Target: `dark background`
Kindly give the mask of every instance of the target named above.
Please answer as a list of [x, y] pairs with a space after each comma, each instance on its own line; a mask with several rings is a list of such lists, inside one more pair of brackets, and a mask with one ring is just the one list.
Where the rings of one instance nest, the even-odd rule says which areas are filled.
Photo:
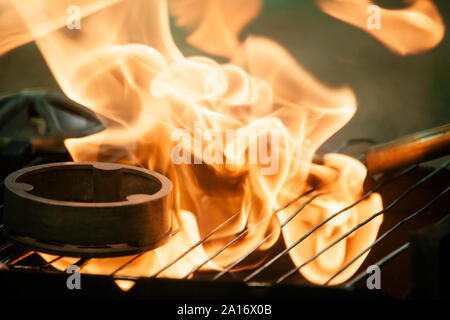
[[[444, 40], [434, 49], [418, 55], [402, 56], [393, 53], [365, 32], [322, 13], [313, 0], [266, 0], [260, 16], [248, 25], [241, 37], [250, 34], [264, 36], [274, 39], [287, 48], [305, 68], [323, 82], [330, 86], [338, 86], [348, 85], [354, 90], [358, 103], [358, 111], [352, 120], [339, 132], [326, 143], [323, 150], [331, 150], [349, 138], [364, 137], [383, 142], [411, 133], [450, 122], [450, 38], [447, 30]], [[0, 56], [0, 95], [18, 91], [27, 88], [37, 88], [53, 91], [60, 91], [37, 48], [33, 42]], [[184, 43], [186, 32], [173, 26], [174, 39], [185, 55], [196, 54], [199, 52]], [[450, 0], [435, 0], [447, 28], [450, 26]], [[397, 0], [375, 1], [383, 7], [402, 7], [402, 2]]]

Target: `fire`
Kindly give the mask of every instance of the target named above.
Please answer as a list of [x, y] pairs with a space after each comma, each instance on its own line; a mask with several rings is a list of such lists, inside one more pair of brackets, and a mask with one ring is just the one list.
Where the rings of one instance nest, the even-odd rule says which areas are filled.
[[245, 26], [249, 22], [258, 15], [262, 5], [261, 0], [248, 0], [244, 1], [236, 0], [210, 0], [204, 1], [174, 0], [170, 0], [169, 3], [171, 14], [176, 17], [176, 24], [193, 32], [185, 39], [191, 45], [211, 54], [227, 57], [232, 57], [237, 49], [240, 45], [238, 38], [239, 33]]
[[[167, 243], [138, 257], [116, 274], [123, 275], [184, 278], [200, 264], [203, 270], [221, 270], [255, 247], [266, 235], [273, 234], [258, 250], [263, 252], [271, 247], [282, 234], [287, 247], [329, 216], [352, 203], [361, 196], [366, 170], [363, 164], [353, 158], [336, 154], [326, 154], [321, 165], [312, 162], [315, 152], [326, 140], [346, 124], [356, 111], [356, 100], [351, 88], [329, 88], [313, 77], [282, 47], [274, 41], [260, 37], [248, 37], [242, 44], [237, 37], [244, 26], [259, 13], [261, 1], [177, 0], [168, 2], [161, 0], [90, 0], [78, 1], [82, 18], [80, 31], [64, 28], [67, 7], [72, 0], [2, 0], [0, 6], [4, 9], [5, 25], [0, 34], [0, 53], [31, 40], [35, 41], [59, 84], [67, 96], [95, 111], [108, 129], [84, 138], [66, 140], [66, 146], [76, 161], [110, 161], [142, 166], [166, 174], [174, 184], [174, 230], [178, 231]], [[292, 262], [299, 265], [367, 217], [382, 209], [381, 196], [375, 194], [333, 219], [289, 252]], [[381, 215], [300, 270], [303, 276], [315, 283], [324, 282], [376, 238], [382, 219]], [[220, 64], [207, 57], [185, 57], [177, 48], [170, 33], [169, 6], [180, 25], [192, 31], [186, 41], [209, 53], [228, 58], [228, 63]], [[407, 26], [402, 32], [416, 33], [418, 24], [424, 19], [432, 26], [436, 15], [428, 1], [422, 1], [410, 10], [424, 8], [427, 13], [390, 15], [388, 21], [397, 20]], [[321, 186], [315, 193], [323, 193], [282, 229], [280, 225], [306, 198], [298, 199], [294, 205], [273, 214], [278, 209], [310, 188]], [[93, 259], [82, 270], [87, 273], [110, 274], [133, 257]], [[438, 36], [425, 43], [421, 41], [406, 42], [382, 33], [378, 35], [384, 43], [404, 53], [428, 48], [437, 42]], [[366, 253], [330, 283], [337, 284], [348, 280], [365, 260]], [[225, 226], [169, 267], [159, 272], [225, 220]], [[320, 1], [321, 8], [345, 21], [350, 14], [341, 14], [334, 1]], [[52, 264], [59, 269], [65, 269], [76, 260], [66, 257]], [[203, 263], [226, 244], [227, 249], [210, 261]], [[271, 174], [262, 174], [262, 170], [275, 165], [277, 170]], [[245, 230], [246, 235], [230, 245], [230, 241]], [[124, 290], [130, 288], [130, 282], [119, 282]], [[203, 161], [206, 153], [215, 161]], [[181, 155], [182, 161], [174, 161], [174, 155]], [[41, 254], [48, 262], [54, 257]], [[239, 268], [252, 267], [260, 261], [250, 264]], [[362, 6], [364, 1], [349, 1]]]
[[[302, 214], [297, 216], [283, 228], [283, 235], [288, 246], [298, 240], [299, 236], [305, 234], [327, 218], [353, 203], [362, 196], [362, 185], [366, 175], [366, 169], [359, 161], [339, 154], [326, 154], [322, 163], [328, 168], [335, 169], [340, 176], [324, 188], [327, 193], [313, 202], [310, 206], [306, 206]], [[382, 210], [380, 194], [372, 194], [370, 197], [338, 215], [309, 236], [289, 252], [294, 263], [299, 266], [310, 258], [318, 253], [358, 224], [367, 219], [376, 212]], [[302, 274], [309, 280], [315, 283], [324, 283], [338, 270], [366, 248], [365, 247], [376, 239], [377, 232], [383, 220], [381, 214], [366, 225], [358, 229], [319, 256], [310, 263], [301, 268]], [[350, 278], [357, 270], [367, 256], [367, 252], [330, 282], [330, 284], [338, 284]], [[312, 165], [310, 174], [322, 181], [326, 180], [329, 173], [318, 167]], [[290, 212], [283, 212], [285, 219]]]
[[[442, 18], [432, 0], [404, 0], [410, 5], [405, 8], [393, 10], [376, 7], [373, 2], [369, 0], [319, 0], [318, 5], [324, 12], [334, 17], [359, 28], [366, 31], [390, 49], [395, 52], [402, 55], [418, 53], [431, 49], [438, 45], [444, 37], [445, 29]], [[367, 13], [374, 15], [370, 18]], [[373, 18], [379, 21], [370, 21]]]

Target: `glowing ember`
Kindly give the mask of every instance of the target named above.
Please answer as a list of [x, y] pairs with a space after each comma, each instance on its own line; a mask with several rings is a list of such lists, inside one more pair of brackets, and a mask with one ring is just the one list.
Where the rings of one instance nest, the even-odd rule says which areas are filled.
[[[76, 161], [107, 161], [138, 165], [163, 173], [173, 181], [175, 203], [174, 228], [182, 228], [168, 243], [143, 255], [119, 271], [117, 275], [151, 276], [183, 253], [214, 228], [234, 215], [233, 219], [201, 245], [157, 276], [182, 278], [244, 230], [249, 232], [201, 268], [219, 270], [233, 263], [270, 233], [275, 233], [258, 251], [268, 250], [282, 233], [287, 247], [320, 222], [360, 197], [367, 170], [360, 162], [347, 156], [326, 154], [322, 165], [312, 163], [313, 154], [331, 136], [346, 124], [356, 111], [356, 99], [350, 88], [330, 88], [322, 84], [300, 66], [286, 50], [267, 38], [250, 37], [240, 44], [237, 36], [243, 27], [259, 13], [260, 1], [173, 0], [169, 2], [178, 24], [193, 31], [186, 41], [209, 53], [229, 58], [229, 63], [219, 64], [206, 57], [184, 57], [171, 38], [167, 2], [162, 0], [107, 1], [93, 0], [78, 1], [82, 19], [79, 30], [66, 28], [66, 10], [72, 0], [0, 0], [0, 7], [4, 7], [0, 37], [0, 53], [34, 39], [59, 84], [68, 97], [89, 107], [100, 116], [107, 130], [85, 138], [66, 140], [66, 146]], [[386, 31], [370, 33], [399, 53], [417, 52], [435, 46], [442, 39], [440, 17], [430, 1], [417, 1], [411, 8], [398, 11], [382, 10]], [[383, 208], [380, 195], [374, 195], [330, 221], [289, 252], [293, 262], [298, 266], [364, 219]], [[379, 216], [299, 271], [313, 283], [322, 283], [375, 239], [383, 219]], [[361, 27], [361, 10], [369, 5], [368, 1], [329, 1], [318, 2], [324, 11], [338, 18]], [[274, 215], [274, 211], [310, 188], [307, 177], [312, 177], [326, 194], [317, 198], [280, 231], [280, 224], [306, 199], [300, 199], [292, 206]], [[130, 257], [94, 259], [82, 270], [87, 273], [109, 274], [128, 261]], [[368, 252], [333, 280], [331, 284], [341, 283], [351, 277], [365, 259]], [[65, 258], [52, 264], [59, 269], [65, 269], [76, 260]], [[130, 289], [130, 282], [118, 282], [123, 289]], [[277, 169], [269, 174], [261, 173], [268, 168]], [[181, 161], [174, 161], [174, 154], [180, 156]], [[51, 255], [41, 254], [49, 262]]]

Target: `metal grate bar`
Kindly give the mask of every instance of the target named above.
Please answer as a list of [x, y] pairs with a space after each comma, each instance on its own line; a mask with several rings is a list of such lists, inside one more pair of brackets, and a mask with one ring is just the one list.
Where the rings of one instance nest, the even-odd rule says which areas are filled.
[[58, 261], [64, 257], [61, 256], [59, 256], [49, 261], [41, 267], [41, 270], [46, 270], [48, 268], [54, 263]]
[[29, 252], [29, 250], [22, 247], [18, 247], [10, 254], [3, 258], [2, 258], [0, 262], [4, 263], [8, 265], [9, 264], [13, 261]]
[[354, 258], [351, 260], [339, 270], [323, 284], [324, 286], [329, 284], [331, 280], [332, 280], [352, 264], [365, 253], [395, 231], [402, 225], [423, 213], [443, 196], [450, 190], [450, 185], [438, 195], [431, 200], [426, 205], [409, 216], [405, 218], [399, 222], [387, 231], [377, 239], [371, 245], [366, 248]]
[[[390, 261], [405, 251], [409, 248], [410, 244], [409, 242], [408, 242], [396, 249], [386, 256], [381, 259], [377, 262], [374, 264], [379, 267], [386, 263]], [[360, 281], [368, 275], [367, 272], [364, 271], [360, 273], [350, 281], [346, 283], [344, 287], [346, 288], [350, 288], [354, 287], [354, 285]]]
[[381, 188], [390, 183], [407, 174], [418, 167], [417, 165], [414, 165], [401, 172], [387, 180], [381, 183], [368, 192], [356, 201], [348, 206], [340, 210], [326, 219], [324, 220], [309, 231], [290, 246], [282, 251], [276, 256], [255, 270], [242, 281], [246, 282], [249, 281], [264, 270], [290, 251], [290, 250], [296, 246], [318, 229], [325, 224], [340, 214], [353, 207], [362, 201], [367, 198], [372, 194], [376, 192]]
[[153, 278], [156, 277], [170, 267], [180, 260], [190, 252], [203, 243], [208, 239], [216, 232], [219, 230], [240, 213], [240, 211], [238, 211], [216, 227], [212, 230], [204, 237], [198, 241], [194, 244], [188, 249], [176, 258], [171, 262], [162, 268], [152, 275]]
[[130, 264], [139, 258], [143, 255], [143, 253], [139, 253], [139, 254], [133, 257], [128, 261], [119, 267], [110, 274], [110, 276], [113, 276], [118, 272], [123, 269]]
[[116, 275], [110, 276], [114, 279], [112, 280], [126, 280], [135, 281], [135, 282], [140, 280], [141, 279], [148, 279], [148, 277], [142, 276], [134, 276], [120, 275], [114, 274]]
[[303, 263], [299, 266], [292, 269], [288, 272], [279, 278], [276, 282], [278, 284], [282, 282], [291, 276], [297, 271], [312, 261], [342, 240], [344, 239], [356, 230], [363, 226], [372, 220], [376, 217], [388, 211], [397, 204], [408, 194], [413, 190], [428, 180], [439, 172], [445, 169], [450, 163], [450, 162], [446, 162], [438, 168], [417, 182], [412, 185], [404, 192], [398, 197], [388, 206], [384, 209], [374, 214], [367, 219], [360, 223], [337, 239]]
[[[287, 207], [286, 205], [274, 211], [269, 215], [263, 218], [250, 228], [246, 229], [234, 238], [224, 246], [213, 254], [200, 264], [192, 269], [184, 278], [185, 279], [186, 279], [192, 274], [197, 271], [207, 263], [209, 262], [216, 257], [234, 243], [240, 239], [244, 236], [250, 231], [257, 227], [260, 224], [270, 218], [271, 218], [277, 213]], [[304, 193], [303, 192], [303, 197], [305, 193], [308, 194], [314, 191], [314, 189], [311, 189]], [[295, 198], [301, 198], [301, 196], [299, 196]], [[293, 203], [293, 200], [288, 203]]]
[[[279, 230], [275, 230], [268, 235], [252, 249], [239, 259], [235, 262], [226, 268], [214, 277], [213, 280], [217, 280], [230, 271], [237, 265], [247, 258], [249, 256], [272, 237], [275, 233], [279, 231]], [[293, 214], [284, 221], [283, 222], [280, 226], [280, 230], [298, 214], [301, 211], [316, 198], [325, 193], [319, 193], [311, 197], [305, 202], [297, 209], [295, 210]]]
[[8, 242], [6, 243], [1, 246], [0, 247], [0, 251], [2, 251], [10, 247], [11, 245], [12, 247], [12, 243], [10, 242]]
[[[177, 262], [198, 246], [205, 242], [209, 238], [216, 232], [219, 230], [240, 213], [241, 212], [237, 212], [230, 217], [208, 233], [208, 234], [197, 242], [175, 259], [165, 266], [152, 275], [151, 277], [154, 278], [161, 274], [161, 273], [169, 268]], [[116, 275], [118, 272], [143, 255], [143, 253], [135, 256], [125, 263], [119, 267], [110, 274], [115, 279], [120, 279]], [[282, 207], [273, 213], [279, 212], [292, 204], [302, 197], [313, 192], [315, 189], [310, 189], [297, 197], [288, 202]]]
[[26, 258], [35, 253], [35, 251], [29, 251], [25, 253], [24, 254], [17, 257], [9, 262], [8, 265], [11, 266], [17, 263]]
[[[218, 231], [239, 214], [242, 212], [238, 211], [216, 227], [208, 233], [208, 234], [198, 241], [187, 250], [171, 262], [162, 268], [152, 275], [152, 278], [156, 277], [180, 260], [190, 252], [210, 238], [212, 235]], [[282, 207], [274, 211], [272, 214], [275, 214], [281, 210], [289, 206], [296, 201], [302, 197], [311, 193], [315, 190], [311, 189], [293, 199], [287, 203]], [[203, 264], [205, 264], [209, 261], [207, 261]]]
[[[116, 273], [120, 271], [133, 262], [142, 256], [145, 252], [142, 252], [133, 257], [131, 259], [120, 266], [110, 274], [110, 276], [114, 276]], [[181, 231], [184, 227], [183, 225], [175, 230], [170, 234], [170, 237], [174, 236], [176, 234]], [[158, 273], [159, 273], [165, 270], [159, 270]], [[173, 262], [174, 263], [177, 261]]]
[[[78, 266], [81, 271], [91, 260], [91, 258], [81, 258], [76, 262], [75, 261], [74, 265]], [[67, 272], [67, 269], [66, 270]]]

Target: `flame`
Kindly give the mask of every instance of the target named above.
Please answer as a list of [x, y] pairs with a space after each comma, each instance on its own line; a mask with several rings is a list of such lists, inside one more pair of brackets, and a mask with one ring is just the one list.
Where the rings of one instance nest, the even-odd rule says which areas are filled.
[[[326, 154], [321, 165], [313, 163], [313, 156], [319, 147], [350, 120], [356, 110], [356, 99], [350, 87], [330, 88], [318, 81], [275, 41], [261, 37], [248, 37], [242, 44], [238, 39], [240, 31], [260, 11], [260, 1], [174, 0], [169, 3], [178, 24], [191, 30], [188, 42], [212, 54], [229, 58], [228, 63], [220, 64], [207, 57], [185, 57], [175, 45], [170, 32], [168, 3], [161, 0], [91, 0], [79, 1], [82, 22], [80, 31], [64, 28], [65, 9], [71, 0], [0, 0], [6, 19], [0, 35], [0, 53], [34, 39], [59, 84], [67, 96], [95, 111], [107, 129], [102, 132], [83, 138], [65, 140], [66, 147], [76, 161], [109, 161], [142, 166], [165, 174], [172, 180], [174, 187], [174, 230], [179, 230], [167, 243], [138, 257], [123, 257], [91, 260], [82, 270], [87, 273], [110, 274], [131, 259], [136, 258], [115, 274], [124, 275], [182, 278], [191, 276], [191, 270], [201, 265], [202, 270], [221, 270], [258, 245], [265, 236], [272, 235], [258, 250], [264, 256], [281, 235], [288, 246], [329, 216], [361, 197], [366, 168], [359, 161], [343, 155]], [[381, 196], [375, 194], [333, 219], [289, 252], [292, 260], [298, 266], [361, 221], [382, 208]], [[315, 283], [322, 283], [375, 239], [382, 220], [381, 215], [300, 270], [303, 276]], [[281, 230], [280, 225], [305, 199], [298, 199], [294, 205], [273, 214], [278, 209], [310, 188], [319, 186], [317, 192], [326, 193], [316, 199]], [[350, 278], [365, 259], [366, 253], [330, 283], [340, 283]], [[168, 268], [162, 269], [225, 221], [224, 227]], [[64, 270], [76, 260], [65, 257], [53, 263], [56, 268]], [[252, 147], [267, 145], [266, 155], [260, 153], [253, 159]], [[262, 260], [257, 259], [235, 269], [253, 267]], [[122, 281], [117, 284], [126, 291], [131, 288], [130, 282]], [[227, 249], [210, 261], [209, 257], [226, 245]], [[322, 1], [321, 6], [325, 11], [333, 1]], [[183, 161], [174, 163], [174, 149]], [[408, 22], [413, 31], [417, 30], [417, 23]], [[399, 35], [385, 41], [390, 45]], [[48, 262], [54, 257], [41, 254]], [[237, 242], [229, 242], [244, 232]]]
[[[323, 165], [339, 172], [339, 177], [323, 188], [324, 195], [320, 197], [310, 205], [305, 207], [301, 214], [297, 216], [283, 228], [283, 233], [287, 247], [299, 239], [299, 235], [305, 234], [327, 218], [352, 204], [362, 196], [362, 185], [366, 175], [366, 169], [359, 161], [340, 154], [326, 154], [323, 160]], [[375, 193], [355, 206], [341, 213], [320, 228], [288, 252], [295, 264], [299, 266], [345, 234], [358, 224], [367, 219], [373, 214], [382, 210], [382, 201], [380, 195]], [[365, 249], [367, 245], [375, 241], [378, 230], [384, 218], [380, 215], [355, 231], [319, 256], [301, 269], [302, 274], [310, 281], [316, 283], [324, 283], [329, 279], [343, 266]], [[332, 285], [339, 284], [352, 276], [363, 262], [369, 252], [366, 252], [329, 283]], [[311, 169], [311, 175], [323, 182], [330, 174], [322, 169], [314, 165]], [[286, 211], [282, 213], [283, 219], [287, 219], [291, 212]]]
[[[69, 0], [52, 1], [52, 10], [46, 10], [45, 16], [36, 16], [33, 24], [28, 23], [24, 18], [33, 16], [34, 10], [40, 10], [45, 3], [41, 1], [29, 0], [20, 1], [20, 11], [15, 3], [18, 1], [2, 0], [0, 3], [0, 55], [6, 52], [56, 30], [66, 25], [67, 19], [65, 14], [67, 10], [74, 2]], [[76, 2], [84, 16], [87, 16], [123, 0], [106, 0], [102, 1], [92, 0], [80, 0]]]
[[[393, 10], [381, 8], [377, 6], [370, 0], [319, 0], [318, 5], [324, 12], [334, 17], [359, 28], [367, 32], [394, 52], [403, 55], [418, 53], [432, 49], [442, 41], [445, 31], [445, 26], [438, 10], [431, 0], [406, 0], [410, 4], [406, 8]], [[379, 21], [370, 21], [374, 19]]]
[[176, 19], [176, 24], [193, 32], [186, 39], [187, 43], [208, 53], [219, 56], [231, 57], [240, 44], [238, 36], [245, 25], [257, 16], [261, 9], [261, 0], [202, 0], [198, 1], [184, 0], [170, 0], [169, 3], [171, 13]]

